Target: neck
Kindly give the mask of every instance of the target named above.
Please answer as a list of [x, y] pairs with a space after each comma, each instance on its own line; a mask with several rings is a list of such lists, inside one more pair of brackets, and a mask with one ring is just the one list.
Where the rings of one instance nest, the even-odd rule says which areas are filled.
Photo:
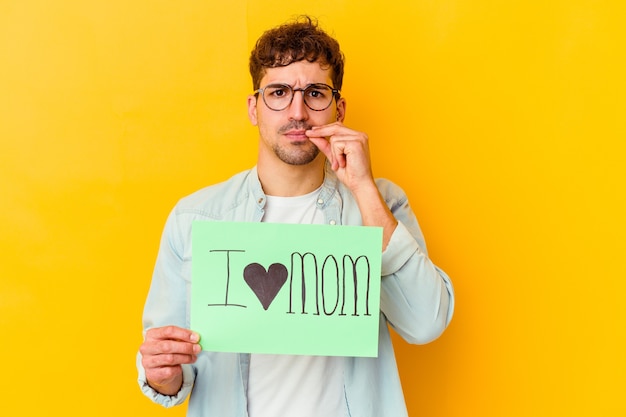
[[257, 166], [259, 179], [265, 193], [270, 196], [291, 197], [307, 194], [320, 187], [324, 179], [324, 169], [325, 159], [324, 155], [320, 153], [314, 161], [305, 165], [290, 165], [285, 163], [277, 164], [267, 164], [259, 158]]

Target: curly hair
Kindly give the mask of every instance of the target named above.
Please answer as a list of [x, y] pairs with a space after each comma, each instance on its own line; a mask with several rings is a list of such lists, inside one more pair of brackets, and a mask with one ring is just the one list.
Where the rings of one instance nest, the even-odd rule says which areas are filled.
[[308, 16], [300, 16], [293, 21], [266, 31], [258, 40], [250, 55], [249, 68], [252, 79], [254, 91], [260, 87], [260, 82], [268, 68], [287, 66], [294, 62], [306, 60], [310, 62], [318, 62], [322, 67], [331, 69], [331, 78], [334, 88], [341, 89], [344, 69], [344, 56], [340, 49], [338, 41], [333, 38], [320, 28], [317, 21]]

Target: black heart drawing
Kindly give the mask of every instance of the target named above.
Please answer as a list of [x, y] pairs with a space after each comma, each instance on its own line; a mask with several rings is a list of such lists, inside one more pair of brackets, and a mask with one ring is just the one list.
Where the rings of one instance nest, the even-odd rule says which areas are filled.
[[251, 263], [245, 267], [243, 273], [245, 281], [255, 294], [266, 311], [286, 281], [288, 274], [287, 268], [283, 264], [275, 263], [269, 266], [267, 273], [263, 266], [257, 263]]

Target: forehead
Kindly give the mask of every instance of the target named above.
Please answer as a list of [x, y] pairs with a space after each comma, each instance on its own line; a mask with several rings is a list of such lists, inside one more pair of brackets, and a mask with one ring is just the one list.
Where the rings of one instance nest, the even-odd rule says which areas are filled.
[[302, 86], [314, 83], [324, 83], [332, 85], [330, 68], [317, 62], [300, 61], [281, 67], [267, 68], [264, 75], [261, 80], [261, 86], [273, 83], [285, 83], [294, 86]]

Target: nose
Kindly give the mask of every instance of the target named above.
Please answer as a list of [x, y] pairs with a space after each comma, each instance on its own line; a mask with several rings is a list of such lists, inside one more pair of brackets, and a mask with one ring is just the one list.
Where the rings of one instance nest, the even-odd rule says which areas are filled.
[[304, 90], [299, 89], [294, 91], [294, 95], [291, 104], [288, 109], [289, 111], [289, 118], [293, 120], [308, 120], [308, 114], [307, 107], [304, 101]]

